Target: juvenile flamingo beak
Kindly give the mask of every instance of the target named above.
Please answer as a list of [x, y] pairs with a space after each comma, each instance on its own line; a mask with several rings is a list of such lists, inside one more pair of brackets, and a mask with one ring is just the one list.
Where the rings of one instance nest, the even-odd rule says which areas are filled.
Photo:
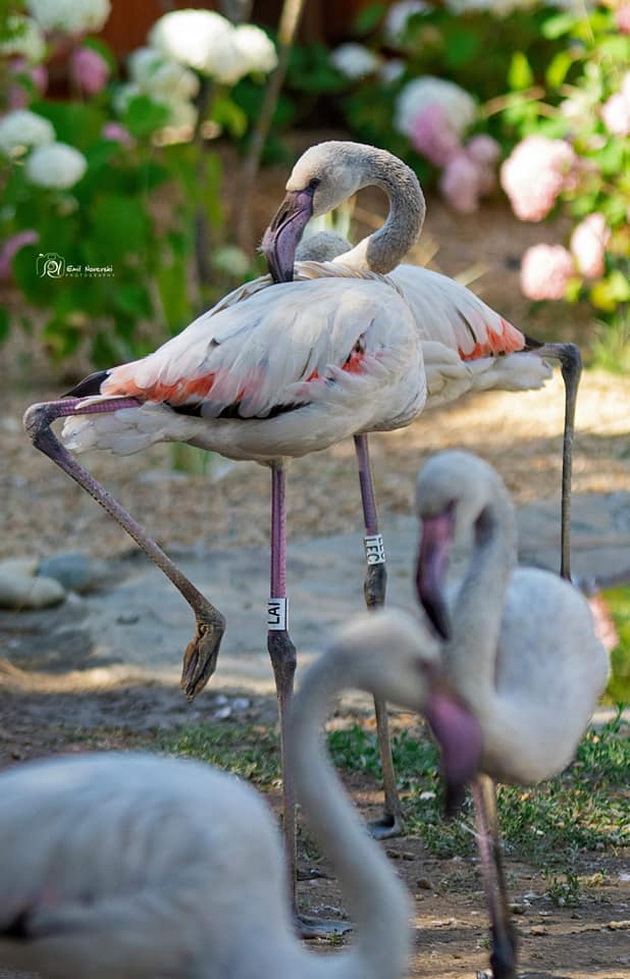
[[474, 779], [478, 772], [481, 758], [482, 742], [481, 730], [478, 721], [461, 700], [443, 683], [432, 692], [426, 712], [426, 718], [441, 749], [443, 777], [445, 786], [445, 811], [448, 818], [455, 816], [464, 801], [466, 788]]
[[416, 564], [416, 587], [418, 598], [439, 635], [446, 641], [451, 637], [451, 622], [444, 595], [446, 571], [453, 532], [454, 511], [450, 508], [433, 517], [423, 519], [421, 540]]
[[271, 274], [275, 282], [288, 282], [293, 280], [295, 253], [307, 223], [313, 215], [313, 200], [314, 188], [308, 187], [304, 190], [288, 192], [263, 236], [261, 250], [267, 262]]

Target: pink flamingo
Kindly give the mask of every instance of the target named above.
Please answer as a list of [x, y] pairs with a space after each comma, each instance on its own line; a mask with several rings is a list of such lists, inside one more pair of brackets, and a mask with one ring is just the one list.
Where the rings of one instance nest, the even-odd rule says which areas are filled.
[[[197, 694], [212, 674], [225, 624], [222, 616], [197, 590], [121, 506], [69, 453], [96, 448], [122, 454], [135, 453], [156, 442], [181, 441], [237, 459], [255, 460], [271, 467], [271, 562], [268, 640], [279, 706], [283, 768], [286, 749], [285, 719], [295, 673], [295, 650], [288, 632], [286, 582], [285, 495], [285, 460], [325, 448], [349, 436], [406, 426], [422, 410], [427, 392], [421, 346], [409, 307], [395, 286], [381, 274], [306, 263], [298, 271], [298, 281], [268, 288], [269, 276], [236, 291], [150, 355], [142, 359], [90, 375], [59, 401], [35, 405], [26, 411], [25, 426], [34, 443], [94, 497], [134, 539], [172, 581], [196, 614], [198, 632], [185, 653], [182, 683], [189, 698]], [[414, 173], [389, 153], [350, 143], [354, 167], [352, 180], [340, 183], [326, 169], [309, 185], [315, 211], [327, 211], [364, 185], [387, 182], [391, 201], [390, 215], [370, 246], [382, 270], [395, 266], [417, 238], [424, 218], [424, 197]], [[290, 773], [284, 780], [287, 841], [294, 867], [295, 831]], [[65, 418], [62, 445], [50, 427], [56, 418]], [[396, 248], [392, 244], [392, 225], [396, 225]]]
[[[353, 142], [329, 141], [310, 147], [298, 160], [287, 182], [285, 197], [263, 238], [262, 249], [274, 280], [282, 283], [293, 279], [296, 254], [314, 260], [309, 268], [327, 270], [339, 267], [359, 273], [371, 270], [381, 273], [392, 270], [387, 276], [400, 289], [411, 309], [422, 348], [427, 382], [427, 407], [448, 403], [470, 391], [493, 388], [522, 390], [541, 387], [551, 373], [544, 357], [560, 359], [566, 388], [561, 517], [561, 573], [569, 578], [570, 494], [575, 405], [581, 367], [580, 350], [572, 343], [541, 343], [526, 336], [467, 289], [446, 276], [422, 268], [392, 263], [392, 254], [401, 252], [407, 202], [385, 170], [369, 182], [383, 189], [390, 199], [390, 215], [396, 218], [353, 248], [342, 236], [323, 231], [299, 244], [310, 217], [332, 209], [330, 200], [319, 197], [323, 180], [342, 190], [334, 197], [349, 196], [350, 188], [360, 185]], [[386, 579], [385, 550], [379, 529], [369, 453], [367, 433], [357, 433], [355, 441], [364, 516], [367, 565], [365, 596], [368, 607], [377, 607], [385, 601]], [[402, 817], [391, 753], [385, 704], [374, 702], [384, 784], [384, 815], [372, 829], [380, 836], [398, 835], [402, 826]]]
[[[422, 527], [416, 570], [417, 595], [442, 638], [442, 660], [448, 677], [479, 722], [482, 739], [480, 773], [473, 786], [480, 854], [492, 926], [492, 968], [494, 979], [516, 979], [516, 940], [510, 921], [497, 818], [495, 780], [524, 786], [557, 775], [571, 760], [605, 686], [609, 669], [607, 653], [597, 636], [589, 604], [583, 594], [569, 582], [546, 570], [517, 566], [517, 530], [514, 508], [502, 480], [488, 463], [465, 451], [446, 451], [433, 456], [422, 469], [417, 483], [417, 509]], [[449, 553], [454, 539], [469, 539], [472, 532], [473, 549], [464, 578], [446, 593], [445, 580]]]

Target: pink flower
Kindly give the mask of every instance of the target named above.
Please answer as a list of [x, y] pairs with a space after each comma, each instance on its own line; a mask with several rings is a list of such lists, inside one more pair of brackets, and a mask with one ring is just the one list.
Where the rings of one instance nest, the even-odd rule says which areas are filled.
[[496, 175], [495, 168], [501, 152], [499, 144], [491, 136], [480, 134], [471, 138], [465, 146], [465, 151], [469, 158], [479, 167], [479, 186], [480, 196], [486, 196], [491, 193], [496, 184]]
[[129, 147], [135, 145], [135, 140], [126, 128], [119, 123], [114, 121], [109, 121], [103, 127], [102, 134], [103, 138], [117, 142], [124, 146]]
[[9, 110], [22, 109], [27, 108], [34, 97], [43, 94], [47, 87], [48, 81], [48, 72], [46, 67], [42, 64], [31, 66], [22, 57], [12, 60], [10, 67], [11, 79], [8, 89], [7, 102]]
[[596, 212], [587, 217], [574, 229], [570, 241], [570, 248], [580, 272], [588, 278], [599, 278], [604, 274], [605, 268], [604, 262], [606, 249], [610, 236], [610, 232], [603, 214]]
[[567, 187], [576, 163], [576, 156], [571, 146], [566, 141], [533, 135], [527, 137], [517, 145], [501, 167], [501, 185], [509, 198], [514, 212], [522, 221], [540, 221], [549, 213], [561, 191]]
[[107, 61], [95, 49], [88, 47], [75, 48], [70, 58], [69, 67], [70, 75], [81, 91], [89, 95], [96, 94], [103, 90], [109, 77], [110, 70]]
[[38, 233], [33, 230], [25, 230], [14, 235], [6, 240], [0, 247], [0, 280], [6, 280], [10, 278], [13, 258], [22, 247], [32, 244], [37, 244], [39, 237]]
[[522, 291], [525, 296], [534, 300], [559, 299], [564, 298], [569, 280], [575, 275], [575, 271], [573, 259], [569, 251], [560, 245], [539, 244], [528, 249], [523, 257], [521, 267], [520, 282]]
[[481, 172], [479, 167], [463, 150], [448, 161], [441, 177], [439, 184], [440, 191], [455, 210], [461, 213], [471, 213], [477, 210], [481, 189]]
[[411, 123], [410, 138], [412, 144], [416, 150], [437, 166], [441, 166], [461, 150], [461, 143], [457, 132], [450, 122], [442, 106], [436, 102], [432, 102], [420, 111]]
[[616, 11], [615, 16], [618, 29], [623, 34], [630, 34], [630, 2], [625, 2], [620, 4]]

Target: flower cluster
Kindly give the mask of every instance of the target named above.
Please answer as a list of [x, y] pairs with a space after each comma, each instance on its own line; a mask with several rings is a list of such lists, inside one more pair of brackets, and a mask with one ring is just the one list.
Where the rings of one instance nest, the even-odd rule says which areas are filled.
[[275, 68], [277, 61], [275, 47], [263, 30], [251, 24], [245, 24], [235, 27], [224, 17], [213, 11], [192, 9], [168, 12], [156, 22], [149, 35], [149, 45], [168, 59], [195, 70], [221, 84], [232, 85], [249, 73], [267, 74]]
[[[541, 221], [560, 208], [573, 222], [566, 244], [539, 244], [527, 249], [521, 264], [521, 285], [524, 295], [535, 300], [588, 298], [600, 316], [608, 317], [617, 326], [623, 323], [630, 296], [630, 235], [627, 228], [630, 217], [630, 73], [627, 69], [630, 52], [629, 30], [624, 30], [627, 4], [562, 19], [571, 58], [555, 64], [572, 63], [575, 76], [570, 87], [559, 74], [555, 92], [552, 85], [543, 104], [528, 100], [521, 111], [531, 134], [532, 120], [538, 114], [538, 133], [525, 135], [501, 167], [501, 183], [518, 218], [528, 221]], [[513, 119], [518, 102], [513, 98], [510, 110]]]
[[508, 196], [515, 214], [523, 221], [540, 221], [548, 215], [562, 191], [568, 189], [574, 181], [573, 174], [576, 164], [576, 155], [570, 144], [564, 140], [552, 139], [533, 134], [520, 142], [502, 165], [500, 173], [501, 186]]
[[44, 32], [58, 32], [68, 35], [79, 35], [91, 32], [98, 32], [105, 25], [111, 10], [111, 4], [110, 0], [57, 0], [26, 0], [27, 9]]
[[489, 136], [478, 135], [465, 142], [465, 132], [475, 123], [477, 112], [476, 103], [469, 94], [453, 83], [442, 79], [427, 76], [410, 82], [402, 89], [396, 103], [395, 125], [398, 131], [406, 135], [415, 149], [435, 166], [443, 168], [439, 184], [440, 190], [454, 209], [464, 213], [470, 213], [478, 208], [480, 198], [490, 193], [495, 185], [495, 168], [500, 152], [498, 144]]
[[19, 109], [8, 113], [0, 121], [0, 151], [9, 158], [26, 157], [25, 172], [30, 183], [43, 187], [66, 189], [75, 185], [83, 176], [87, 167], [85, 156], [77, 150], [63, 143], [55, 141], [55, 129], [48, 120], [28, 110]]

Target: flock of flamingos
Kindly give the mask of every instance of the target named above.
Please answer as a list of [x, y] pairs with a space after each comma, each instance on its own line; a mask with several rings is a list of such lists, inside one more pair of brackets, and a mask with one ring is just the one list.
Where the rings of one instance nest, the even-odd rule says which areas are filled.
[[[456, 812], [470, 784], [490, 922], [493, 979], [516, 979], [518, 943], [509, 918], [496, 807], [495, 782], [526, 784], [554, 775], [569, 763], [607, 679], [608, 663], [585, 598], [570, 582], [568, 527], [571, 450], [580, 354], [572, 344], [542, 344], [526, 336], [454, 280], [425, 269], [400, 264], [422, 229], [426, 206], [416, 175], [393, 155], [371, 146], [332, 140], [313, 146], [297, 161], [286, 186], [286, 195], [262, 241], [270, 273], [236, 290], [151, 355], [89, 376], [60, 400], [28, 408], [24, 423], [33, 443], [87, 490], [122, 526], [174, 584], [195, 613], [196, 631], [184, 654], [182, 685], [189, 699], [202, 690], [214, 671], [226, 620], [73, 455], [94, 448], [127, 455], [160, 441], [179, 441], [269, 466], [271, 474], [271, 564], [267, 641], [276, 684], [280, 721], [284, 802], [283, 839], [268, 806], [247, 783], [205, 764], [138, 753], [98, 753], [15, 766], [0, 776], [0, 966], [69, 979], [400, 979], [408, 974], [412, 940], [410, 896], [376, 840], [403, 830], [389, 743], [386, 701], [423, 714], [441, 748], [446, 810]], [[546, 358], [560, 359], [567, 388], [560, 574], [518, 566], [514, 508], [498, 474], [480, 458], [461, 451], [440, 452], [423, 467], [416, 484], [419, 531], [415, 579], [421, 613], [385, 608], [386, 554], [378, 523], [368, 446], [368, 433], [405, 427], [425, 408], [486, 387], [518, 390], [540, 387], [551, 372]], [[293, 691], [296, 657], [288, 626], [285, 520], [286, 461], [350, 438], [355, 442], [365, 526], [367, 611], [352, 617]], [[319, 735], [331, 697], [349, 687], [374, 694], [385, 794], [383, 817], [366, 831], [328, 760]], [[333, 923], [302, 917], [296, 901], [296, 798], [323, 852], [338, 876], [355, 938], [337, 954], [321, 955], [303, 945], [303, 937], [327, 932]], [[307, 223], [370, 184], [386, 191], [389, 215], [381, 228], [354, 247], [333, 233], [303, 237]], [[451, 543], [468, 532], [473, 541], [467, 572], [454, 587], [445, 581]], [[63, 418], [61, 440], [50, 426]]]

